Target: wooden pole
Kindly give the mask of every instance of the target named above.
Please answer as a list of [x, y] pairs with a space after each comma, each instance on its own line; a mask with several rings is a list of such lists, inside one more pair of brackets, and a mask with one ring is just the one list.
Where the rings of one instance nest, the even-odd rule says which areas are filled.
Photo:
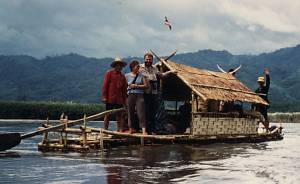
[[86, 126], [86, 122], [87, 124], [86, 119], [86, 114], [84, 114], [84, 119], [83, 117], [84, 121], [84, 126], [82, 131], [83, 141], [83, 145], [86, 146], [87, 144], [87, 139]]
[[[43, 132], [55, 131], [53, 130], [58, 130], [62, 129], [65, 125], [63, 124], [59, 124], [59, 125], [48, 127], [50, 128], [44, 128], [44, 129], [31, 132], [21, 135], [21, 139], [24, 139], [32, 137], [38, 135], [45, 133]], [[121, 108], [117, 109], [109, 110], [96, 114], [92, 115], [86, 118], [86, 120], [90, 120], [89, 121], [98, 119], [105, 116], [105, 115], [112, 114], [119, 112], [121, 112], [125, 110], [124, 108]], [[68, 122], [68, 125], [69, 127], [77, 125], [82, 124], [83, 120], [83, 118], [81, 119], [73, 120]]]
[[104, 147], [103, 136], [103, 130], [101, 127], [100, 132], [100, 147], [102, 151]]
[[119, 132], [106, 130], [101, 128], [102, 129], [91, 128], [92, 131], [94, 131], [106, 133], [108, 134], [117, 136], [122, 137], [140, 138], [149, 139], [166, 140], [174, 140], [176, 138], [187, 138], [190, 136], [188, 135], [150, 135], [136, 134], [132, 134]]
[[192, 108], [191, 109], [191, 116], [190, 129], [190, 133], [192, 136], [193, 132], [194, 118], [194, 113], [196, 112], [195, 107], [196, 103], [195, 105], [195, 94], [192, 90], [192, 98], [191, 102], [192, 100], [191, 104]]
[[[42, 143], [44, 144], [48, 142], [48, 132], [45, 132], [44, 134]], [[47, 119], [44, 125], [46, 127], [48, 127], [49, 123], [49, 117], [47, 117]]]
[[[62, 146], [63, 142], [63, 130], [61, 130], [60, 133], [59, 144], [61, 144]], [[60, 124], [63, 125], [64, 125], [64, 113], [62, 113], [60, 117]], [[64, 127], [65, 126], [61, 127], [64, 128]]]
[[64, 132], [64, 140], [63, 144], [64, 142], [64, 147], [68, 146], [67, 145], [67, 132], [65, 131], [67, 128], [68, 123], [69, 119], [68, 121], [68, 117], [66, 114], [64, 122], [65, 124], [65, 126], [63, 130]]

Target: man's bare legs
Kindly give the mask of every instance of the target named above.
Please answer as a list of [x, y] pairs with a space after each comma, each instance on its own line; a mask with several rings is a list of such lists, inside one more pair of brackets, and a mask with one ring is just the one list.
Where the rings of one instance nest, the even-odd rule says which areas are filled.
[[124, 130], [124, 121], [123, 112], [118, 113], [116, 114], [117, 128], [118, 133], [119, 132], [123, 132]]
[[107, 130], [108, 130], [109, 124], [109, 115], [105, 115], [104, 118], [104, 129]]

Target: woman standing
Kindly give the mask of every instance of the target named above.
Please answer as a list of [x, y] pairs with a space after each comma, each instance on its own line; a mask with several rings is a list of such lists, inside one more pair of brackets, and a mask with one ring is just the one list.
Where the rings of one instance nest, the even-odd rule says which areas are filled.
[[127, 74], [126, 73], [126, 77], [128, 85], [128, 97], [127, 101], [128, 107], [128, 120], [129, 132], [133, 134], [133, 125], [134, 121], [135, 109], [137, 110], [138, 120], [139, 118], [139, 125], [141, 129], [142, 127], [142, 132], [143, 134], [147, 134], [146, 130], [145, 109], [144, 102], [144, 98], [143, 93], [144, 95], [144, 90], [148, 88], [148, 85], [146, 80], [139, 71], [139, 61], [135, 60], [133, 60], [130, 64], [130, 68], [131, 72]]

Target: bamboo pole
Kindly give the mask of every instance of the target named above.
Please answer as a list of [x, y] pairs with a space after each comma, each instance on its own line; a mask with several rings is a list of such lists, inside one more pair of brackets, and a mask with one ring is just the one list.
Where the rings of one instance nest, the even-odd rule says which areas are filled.
[[83, 145], [86, 146], [87, 144], [87, 139], [86, 126], [86, 122], [87, 124], [86, 119], [86, 114], [84, 114], [84, 119], [83, 117], [84, 121], [83, 120], [84, 125], [82, 131], [83, 141]]
[[60, 124], [63, 125], [62, 130], [60, 132], [59, 144], [61, 144], [62, 146], [63, 142], [63, 135], [64, 121], [64, 113], [62, 113], [60, 117]]
[[[46, 132], [62, 129], [65, 125], [64, 124], [60, 124], [58, 125], [49, 127], [42, 130], [38, 130], [33, 132], [31, 132], [21, 135], [21, 139], [29, 138], [43, 133]], [[120, 109], [115, 109], [106, 111], [96, 114], [93, 115], [86, 118], [86, 120], [90, 120], [89, 121], [98, 119], [99, 118], [103, 117], [108, 114], [111, 114], [119, 112], [124, 111], [124, 108], [118, 108]], [[83, 117], [82, 119], [72, 120], [74, 121], [69, 121], [68, 124], [69, 127], [81, 124], [83, 121]]]
[[[197, 103], [195, 100], [195, 94], [192, 90], [191, 94], [192, 92], [192, 101], [191, 106], [192, 104], [191, 113], [192, 118], [191, 116], [190, 128], [190, 132], [191, 136], [193, 133], [194, 119], [194, 114], [196, 111], [195, 110], [195, 104], [194, 103], [196, 103], [196, 104], [198, 107]], [[197, 109], [198, 108], [197, 106], [196, 108]]]
[[[44, 144], [48, 142], [48, 132], [45, 132], [43, 138], [42, 143], [43, 141], [43, 145]], [[48, 127], [49, 123], [49, 117], [47, 117], [47, 119], [44, 125], [42, 126]]]
[[190, 136], [188, 135], [150, 135], [136, 134], [132, 134], [119, 132], [106, 130], [101, 128], [102, 129], [99, 129], [91, 128], [92, 131], [98, 131], [112, 135], [123, 137], [139, 138], [150, 139], [167, 140], [173, 140], [179, 138], [187, 138]]
[[103, 130], [101, 127], [100, 132], [100, 147], [102, 151], [104, 147], [103, 136]]
[[65, 148], [67, 145], [67, 132], [65, 131], [67, 128], [68, 123], [69, 119], [68, 121], [68, 117], [66, 114], [64, 121], [65, 126], [64, 126], [63, 130], [64, 134], [64, 137], [63, 142]]

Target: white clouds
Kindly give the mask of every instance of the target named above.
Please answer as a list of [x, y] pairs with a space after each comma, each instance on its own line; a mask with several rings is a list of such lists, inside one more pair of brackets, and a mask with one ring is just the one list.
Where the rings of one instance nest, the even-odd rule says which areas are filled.
[[[232, 16], [241, 24], [246, 24], [251, 26], [255, 25], [259, 25], [271, 31], [281, 32], [288, 33], [299, 33], [300, 29], [300, 25], [298, 20], [296, 16], [300, 9], [300, 1], [280, 1], [276, 0], [270, 1], [261, 1], [257, 0], [247, 1], [221, 1], [219, 6], [221, 11], [230, 16]], [[298, 7], [298, 9], [294, 9], [291, 7]]]
[[[210, 48], [221, 50], [225, 49], [235, 53], [258, 53], [272, 50], [282, 47], [298, 44], [300, 37], [300, 22], [296, 19], [300, 8], [298, 1], [283, 1], [275, 0], [271, 1], [263, 0], [248, 0], [234, 1], [216, 0], [212, 1], [208, 0], [154, 0], [150, 1], [142, 0], [117, 0], [109, 1], [91, 0], [87, 1], [81, 0], [48, 0], [42, 1], [32, 0], [22, 1], [15, 0], [11, 1], [0, 2], [0, 53], [7, 54], [27, 54], [39, 56], [76, 52], [89, 56], [102, 57], [119, 55], [124, 56], [141, 56], [145, 50], [152, 48], [156, 50], [161, 54], [168, 54], [176, 48], [181, 52], [193, 51]], [[166, 14], [174, 25], [174, 30], [170, 31], [163, 25], [163, 19]]]

